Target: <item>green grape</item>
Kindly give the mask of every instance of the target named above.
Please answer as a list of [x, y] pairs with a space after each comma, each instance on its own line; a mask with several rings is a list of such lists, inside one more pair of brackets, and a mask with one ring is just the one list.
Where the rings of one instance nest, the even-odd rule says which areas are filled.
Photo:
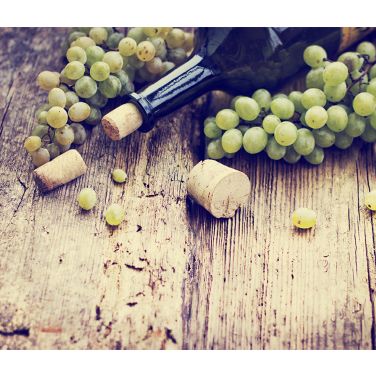
[[274, 132], [274, 135], [275, 139], [280, 145], [285, 146], [289, 146], [293, 144], [296, 140], [297, 138], [297, 130], [296, 126], [292, 123], [288, 121], [284, 121], [279, 124], [276, 128]]
[[317, 216], [315, 212], [311, 209], [307, 208], [298, 208], [293, 212], [292, 217], [292, 222], [295, 227], [302, 229], [307, 229], [311, 228], [315, 226], [317, 222]]
[[160, 27], [143, 27], [143, 33], [148, 37], [153, 37], [158, 35], [162, 32], [162, 28]]
[[[82, 209], [87, 210], [91, 210], [96, 204], [97, 200], [97, 196], [95, 191], [91, 188], [83, 188], [79, 193], [77, 197], [78, 204]], [[106, 215], [106, 219], [107, 221], [107, 217]]]
[[69, 91], [69, 87], [68, 86], [64, 84], [60, 84], [59, 87], [59, 89], [63, 90], [64, 94], [65, 93]]
[[240, 125], [236, 128], [239, 129], [241, 132], [243, 136], [250, 127], [246, 125]]
[[[131, 81], [133, 81], [135, 77], [135, 75], [136, 69], [130, 65], [128, 63], [127, 66], [123, 68], [124, 72], [127, 73], [128, 76]], [[165, 63], [164, 61], [163, 65]], [[163, 70], [162, 71], [163, 73]]]
[[[105, 27], [106, 31], [107, 31], [108, 37], [114, 33], [115, 31], [113, 27]], [[107, 45], [107, 40], [106, 43]]]
[[308, 126], [305, 120], [306, 111], [305, 111], [301, 113], [299, 120], [302, 125], [306, 127], [308, 127]]
[[371, 62], [371, 63], [376, 61], [376, 49], [373, 43], [366, 41], [364, 41], [357, 46], [357, 52], [362, 55], [366, 55], [368, 57], [368, 61]]
[[346, 128], [345, 129], [345, 133], [350, 136], [353, 137], [359, 137], [364, 131], [366, 127], [366, 119], [360, 116], [355, 113], [351, 113], [348, 117], [348, 124]]
[[204, 135], [210, 139], [214, 139], [219, 138], [222, 134], [222, 130], [216, 125], [214, 117], [213, 120], [206, 122], [206, 124], [204, 126]]
[[348, 123], [348, 117], [347, 113], [344, 108], [338, 105], [335, 105], [328, 108], [327, 113], [328, 116], [327, 123], [328, 128], [334, 132], [339, 132], [343, 131], [346, 127]]
[[217, 125], [220, 129], [225, 130], [231, 129], [237, 127], [239, 123], [239, 115], [234, 111], [230, 109], [223, 109], [217, 113], [216, 118], [215, 120]]
[[43, 71], [38, 75], [37, 79], [37, 83], [41, 89], [49, 91], [50, 90], [59, 86], [60, 82], [59, 74], [56, 72], [47, 71]]
[[86, 36], [87, 36], [91, 28], [92, 27], [78, 27], [74, 29], [78, 31], [79, 31], [85, 34], [83, 35]]
[[46, 136], [48, 136], [50, 128], [48, 125], [40, 124], [39, 124], [35, 126], [31, 133], [31, 136], [37, 136], [41, 139], [43, 140]]
[[110, 51], [105, 53], [102, 60], [103, 62], [108, 64], [111, 73], [115, 73], [120, 71], [123, 67], [123, 59], [119, 52], [114, 51]]
[[336, 86], [332, 86], [325, 84], [324, 87], [324, 92], [329, 102], [339, 102], [346, 96], [347, 90], [347, 86], [345, 82], [342, 82], [342, 83]]
[[94, 27], [90, 29], [89, 36], [94, 42], [98, 45], [104, 44], [107, 40], [108, 36], [108, 31], [103, 27]]
[[105, 52], [102, 47], [96, 46], [89, 46], [86, 51], [87, 61], [86, 63], [89, 68], [92, 67], [92, 66], [94, 63], [102, 61], [102, 60], [104, 56]]
[[80, 47], [76, 46], [72, 47], [70, 47], [67, 51], [66, 55], [68, 62], [77, 61], [83, 64], [85, 64], [87, 60], [87, 56], [86, 55], [85, 50]]
[[365, 204], [370, 210], [375, 211], [376, 209], [376, 190], [373, 190], [369, 192], [365, 195]]
[[352, 145], [353, 139], [354, 138], [348, 135], [344, 132], [341, 132], [336, 134], [335, 146], [338, 148], [343, 150], [348, 148]]
[[99, 89], [100, 91], [105, 97], [110, 98], [115, 98], [120, 93], [121, 89], [121, 84], [120, 80], [116, 77], [112, 75], [110, 75], [106, 80], [99, 82]]
[[94, 106], [100, 108], [101, 108], [105, 107], [108, 101], [108, 99], [98, 90], [95, 95], [85, 100], [90, 106]]
[[225, 151], [224, 157], [228, 159], [232, 159], [236, 154], [237, 153], [226, 153]]
[[74, 46], [78, 46], [85, 50], [89, 47], [92, 46], [96, 45], [95, 44], [94, 40], [89, 37], [85, 36], [83, 36], [78, 38], [73, 42], [71, 43], [71, 47]]
[[170, 33], [173, 28], [171, 27], [162, 27], [160, 32], [159, 35], [163, 38], [165, 39], [169, 33]]
[[213, 159], [222, 159], [224, 156], [225, 152], [222, 147], [221, 140], [219, 139], [215, 139], [217, 140], [213, 140], [207, 145], [207, 149], [206, 151], [208, 158]]
[[119, 183], [123, 183], [125, 182], [127, 178], [127, 174], [126, 173], [123, 169], [117, 168], [118, 169], [114, 169], [112, 173], [112, 178], [115, 182]]
[[115, 32], [109, 36], [106, 43], [109, 49], [114, 50], [118, 49], [119, 44], [122, 39], [123, 39], [125, 35], [123, 33]]
[[183, 47], [184, 48], [186, 52], [190, 52], [194, 47], [194, 34], [191, 32], [185, 32], [185, 38], [184, 42]]
[[335, 144], [336, 134], [332, 131], [326, 126], [322, 127], [323, 128], [313, 130], [312, 133], [314, 137], [315, 141], [315, 145], [320, 146], [318, 147], [326, 148], [330, 147]]
[[62, 108], [57, 106], [52, 106], [49, 110], [47, 114], [47, 121], [50, 126], [54, 128], [60, 128], [64, 126], [67, 122], [68, 120], [68, 116], [66, 111]]
[[304, 155], [304, 156], [308, 155], [312, 153], [315, 147], [315, 141], [314, 137], [312, 133], [309, 129], [305, 128], [302, 128], [297, 131], [297, 138], [293, 145], [294, 150], [300, 155]]
[[136, 53], [137, 57], [140, 61], [146, 62], [152, 60], [155, 56], [155, 48], [153, 44], [149, 41], [144, 41], [140, 43], [139, 43], [137, 47]]
[[301, 156], [302, 155], [298, 154], [292, 146], [286, 148], [286, 152], [283, 158], [286, 162], [290, 164], [294, 164], [298, 162], [300, 160]]
[[185, 50], [182, 48], [178, 48], [174, 49], [169, 49], [167, 53], [167, 59], [172, 62], [176, 65], [180, 65], [181, 64], [187, 59], [187, 55]]
[[305, 109], [309, 110], [308, 109], [314, 106], [319, 106], [324, 107], [326, 103], [326, 97], [325, 93], [321, 90], [316, 88], [311, 88], [306, 90], [303, 94], [301, 98], [301, 102]]
[[274, 134], [276, 128], [281, 122], [281, 121], [277, 116], [270, 114], [266, 116], [265, 117], [262, 122], [262, 126], [267, 133], [270, 134]]
[[369, 79], [372, 80], [374, 78], [376, 78], [376, 64], [374, 65], [370, 68], [370, 69], [368, 73], [369, 73]]
[[288, 96], [286, 94], [282, 93], [278, 93], [274, 95], [273, 94], [272, 100], [279, 98], [283, 98], [288, 99]]
[[169, 48], [175, 48], [182, 47], [185, 41], [185, 34], [183, 30], [178, 28], [174, 28], [167, 34], [166, 38], [166, 42]]
[[324, 87], [324, 83], [325, 85], [323, 78], [324, 67], [320, 67], [320, 68], [311, 69], [308, 73], [306, 77], [306, 85], [308, 89], [311, 88], [317, 88], [322, 90]]
[[238, 99], [242, 97], [243, 96], [239, 95], [234, 97], [231, 99], [230, 105], [230, 108], [235, 111], [235, 104]]
[[230, 129], [226, 131], [223, 134], [221, 138], [221, 142], [223, 150], [227, 153], [235, 153], [241, 149], [243, 136], [241, 131], [237, 129]]
[[361, 136], [360, 136], [362, 140], [368, 143], [372, 143], [376, 141], [376, 130], [368, 124], [367, 124], [365, 129]]
[[329, 85], [334, 86], [338, 85], [343, 82], [345, 82], [348, 76], [348, 69], [347, 67], [344, 63], [336, 61], [338, 62], [333, 62], [327, 65], [324, 70], [323, 75], [324, 82]]
[[42, 147], [37, 150], [31, 153], [32, 161], [35, 166], [38, 167], [50, 161], [50, 157], [49, 153], [47, 149]]
[[123, 70], [119, 72], [114, 74], [120, 81], [121, 85], [121, 89], [119, 93], [120, 96], [123, 96], [130, 93], [134, 91], [134, 86], [132, 82], [129, 78], [128, 74], [124, 71]]
[[364, 93], [360, 93], [356, 95], [353, 101], [353, 108], [356, 113], [361, 116], [368, 116], [372, 114], [376, 109], [376, 99], [372, 94], [365, 92]]
[[60, 81], [68, 86], [73, 86], [75, 82], [75, 80], [73, 80], [69, 79], [66, 75], [66, 73], [65, 69], [63, 69], [60, 74]]
[[88, 76], [84, 76], [79, 79], [76, 82], [74, 87], [77, 94], [79, 96], [82, 98], [89, 98], [93, 96], [96, 93], [97, 89], [97, 84], [95, 80]]
[[171, 62], [166, 61], [164, 62], [163, 63], [162, 74], [166, 73], [175, 68], [175, 64]]
[[349, 72], [352, 72], [361, 68], [363, 63], [363, 60], [357, 53], [353, 52], [345, 52], [339, 56], [338, 61], [342, 62], [343, 63], [347, 66]]
[[73, 91], [69, 91], [65, 93], [66, 99], [66, 101], [65, 108], [69, 110], [70, 107], [74, 104], [79, 102], [79, 98], [77, 94]]
[[241, 119], [248, 121], [251, 121], [257, 118], [260, 112], [260, 108], [257, 102], [253, 99], [248, 97], [244, 97], [242, 96], [237, 99], [235, 103], [235, 110]]
[[58, 143], [64, 146], [72, 144], [72, 143], [74, 139], [74, 133], [70, 126], [68, 125], [65, 126], [56, 130], [55, 133], [55, 138]]
[[266, 147], [268, 140], [268, 135], [263, 128], [259, 127], [250, 127], [245, 133], [243, 137], [243, 146], [246, 151], [251, 154], [255, 154], [261, 152]]
[[56, 144], [52, 143], [48, 143], [50, 144], [46, 145], [46, 149], [48, 150], [50, 156], [50, 160], [54, 159], [55, 158], [60, 155], [60, 151], [59, 147]]
[[314, 150], [309, 154], [305, 156], [304, 157], [305, 160], [311, 164], [316, 165], [320, 164], [323, 162], [325, 154], [323, 149], [317, 146], [315, 146]]
[[91, 110], [89, 105], [83, 102], [79, 102], [74, 104], [69, 108], [68, 115], [72, 122], [81, 122], [87, 119], [90, 114]]
[[365, 92], [367, 88], [368, 84], [368, 77], [365, 72], [359, 71], [353, 71], [347, 81], [347, 82], [350, 87], [350, 91], [354, 96], [362, 92]]
[[318, 129], [324, 126], [328, 120], [328, 116], [327, 112], [323, 107], [319, 106], [314, 106], [307, 110], [307, 111], [305, 115], [305, 120], [308, 126], [314, 129]]
[[71, 147], [71, 145], [62, 145], [54, 141], [54, 143], [58, 146], [60, 153], [64, 153], [70, 149]]
[[156, 52], [155, 51], [155, 56], [160, 58], [163, 60], [166, 58], [167, 54], [167, 49], [166, 44], [163, 38], [159, 37], [152, 37], [154, 38], [149, 38], [150, 42], [154, 45]]
[[86, 34], [87, 33], [78, 31], [74, 31], [70, 33], [68, 37], [68, 43], [70, 44], [76, 40], [80, 37], [86, 36]]
[[[139, 58], [135, 55], [133, 55], [128, 58], [128, 65], [129, 65], [136, 69], [140, 69], [144, 66], [145, 62], [138, 59]], [[172, 62], [171, 64], [173, 64]]]
[[90, 75], [94, 80], [99, 82], [104, 81], [108, 79], [110, 75], [110, 69], [109, 65], [105, 62], [96, 62], [91, 66], [90, 71]]
[[305, 49], [303, 54], [303, 58], [306, 64], [313, 68], [317, 68], [323, 65], [324, 61], [327, 57], [327, 54], [325, 50], [320, 46], [316, 45], [312, 45], [310, 46], [309, 46]]
[[39, 149], [41, 147], [42, 143], [41, 138], [37, 136], [30, 136], [25, 140], [24, 145], [25, 149], [30, 153], [35, 151]]
[[65, 107], [66, 101], [66, 96], [63, 90], [62, 90], [58, 88], [55, 88], [51, 89], [48, 95], [48, 100], [50, 105], [52, 106]]
[[351, 113], [352, 113], [352, 109], [346, 105], [342, 103], [338, 103], [340, 104], [336, 104], [341, 107], [345, 110], [348, 115]]
[[99, 124], [101, 120], [102, 116], [102, 114], [99, 108], [93, 107], [91, 107], [90, 115], [85, 119], [85, 122], [86, 124], [94, 126]]
[[140, 27], [135, 27], [128, 30], [127, 36], [135, 40], [137, 44], [146, 39], [146, 35], [143, 33], [143, 29]]
[[367, 92], [371, 94], [376, 98], [376, 78], [372, 79], [369, 83], [367, 88]]
[[256, 101], [259, 107], [262, 111], [269, 111], [271, 103], [271, 95], [269, 91], [265, 89], [258, 89], [253, 93], [252, 98], [253, 99]]
[[305, 111], [305, 109], [301, 102], [301, 100], [303, 93], [299, 91], [293, 91], [289, 94], [288, 98], [294, 105], [295, 111], [299, 113], [301, 113]]
[[42, 113], [41, 111], [37, 117], [38, 123], [43, 124], [47, 124], [47, 116], [48, 112], [46, 111], [42, 111]]
[[109, 225], [116, 226], [118, 226], [125, 218], [125, 212], [123, 208], [120, 205], [116, 204], [111, 204], [108, 208], [105, 213], [105, 217], [106, 221]]
[[294, 115], [295, 109], [293, 102], [291, 101], [287, 98], [282, 97], [278, 97], [274, 99], [273, 99], [271, 103], [271, 110], [274, 115], [283, 120], [289, 119]]
[[368, 118], [368, 122], [370, 126], [376, 130], [376, 110], [375, 112], [371, 114]]
[[52, 107], [47, 103], [42, 105], [36, 110], [35, 114], [35, 118], [38, 119], [41, 112], [46, 111], [47, 111]]
[[83, 144], [85, 141], [87, 137], [87, 134], [85, 129], [83, 125], [79, 123], [71, 123], [70, 126], [74, 134], [74, 138], [72, 143], [79, 145]]
[[72, 80], [76, 80], [80, 78], [84, 75], [85, 71], [85, 65], [78, 61], [72, 61], [65, 66], [64, 70], [64, 74], [68, 79]]
[[204, 126], [209, 123], [211, 122], [215, 122], [215, 117], [211, 117], [213, 116], [205, 118], [204, 122]]
[[146, 67], [149, 72], [153, 74], [159, 74], [162, 72], [163, 68], [162, 61], [159, 57], [156, 57], [150, 61], [146, 63]]
[[269, 158], [273, 160], [279, 160], [283, 158], [285, 156], [286, 152], [286, 147], [281, 145], [276, 141], [274, 137], [270, 137], [269, 139], [265, 150]]

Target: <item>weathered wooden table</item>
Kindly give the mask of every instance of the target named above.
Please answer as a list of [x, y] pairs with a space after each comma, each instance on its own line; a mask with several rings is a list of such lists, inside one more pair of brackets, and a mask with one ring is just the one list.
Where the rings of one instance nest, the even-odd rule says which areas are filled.
[[[59, 349], [368, 349], [376, 348], [375, 327], [375, 293], [376, 283], [374, 217], [363, 205], [364, 194], [376, 185], [374, 154], [371, 146], [356, 145], [346, 152], [330, 150], [322, 167], [311, 167], [303, 163], [292, 166], [260, 157], [245, 156], [224, 162], [245, 172], [251, 178], [252, 194], [249, 203], [230, 220], [218, 220], [211, 217], [202, 209], [186, 200], [186, 178], [190, 169], [202, 156], [199, 134], [202, 121], [206, 115], [210, 96], [198, 101], [163, 120], [148, 134], [136, 133], [118, 143], [108, 140], [100, 127], [94, 128], [87, 143], [80, 150], [88, 165], [88, 173], [74, 182], [46, 195], [39, 193], [31, 177], [31, 162], [22, 148], [23, 141], [34, 125], [34, 111], [45, 99], [46, 94], [36, 89], [35, 78], [39, 71], [62, 67], [60, 46], [67, 31], [56, 29], [0, 29], [0, 267], [0, 348]], [[318, 212], [318, 226], [310, 232], [292, 229], [290, 215], [297, 206], [309, 206]], [[114, 201], [126, 207], [126, 221], [114, 231], [106, 226], [103, 216], [104, 209]], [[98, 192], [99, 203], [92, 212], [83, 213], [75, 202], [80, 188], [91, 186]], [[114, 185], [109, 172], [115, 167], [123, 167], [130, 178], [126, 185]]]

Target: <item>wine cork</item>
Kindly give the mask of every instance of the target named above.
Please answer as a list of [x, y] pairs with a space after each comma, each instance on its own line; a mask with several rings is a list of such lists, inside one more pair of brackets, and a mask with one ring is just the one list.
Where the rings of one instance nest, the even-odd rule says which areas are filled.
[[130, 103], [125, 104], [120, 106], [113, 110], [103, 117], [102, 121], [102, 125], [107, 136], [113, 140], [120, 140], [126, 136], [130, 134], [139, 128], [142, 124], [143, 120], [142, 115], [138, 109], [134, 104]]
[[207, 159], [198, 163], [191, 171], [188, 178], [187, 185], [188, 194], [196, 201], [207, 210], [216, 218], [229, 218], [233, 216], [238, 208], [247, 202], [250, 195], [250, 182], [248, 178], [244, 173], [226, 166], [216, 161]]
[[72, 149], [62, 154], [51, 161], [35, 169], [33, 174], [37, 185], [43, 192], [47, 192], [67, 183], [80, 176], [86, 172], [87, 168], [86, 164], [77, 150]]

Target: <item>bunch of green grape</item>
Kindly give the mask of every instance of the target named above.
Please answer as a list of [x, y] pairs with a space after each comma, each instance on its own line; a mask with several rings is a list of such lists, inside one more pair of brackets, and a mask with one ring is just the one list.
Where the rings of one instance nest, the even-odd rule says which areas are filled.
[[204, 123], [204, 132], [207, 141], [206, 148], [207, 157], [212, 159], [231, 158], [243, 148], [248, 154], [255, 154], [265, 151], [269, 158], [276, 160], [284, 159], [287, 163], [297, 163], [302, 157], [311, 164], [315, 165], [323, 163], [325, 153], [324, 149], [334, 146], [340, 149], [348, 149], [355, 138], [360, 137], [364, 142], [376, 142], [376, 50], [374, 44], [364, 41], [357, 46], [356, 51], [345, 52], [339, 56], [337, 61], [328, 60], [326, 51], [320, 46], [314, 45], [308, 46], [304, 52], [304, 61], [311, 69], [306, 76], [306, 88], [305, 92], [293, 91], [287, 95], [282, 93], [272, 96], [270, 92], [264, 89], [257, 89], [251, 97], [242, 96], [234, 97], [229, 108], [220, 110], [215, 117], [208, 117]]
[[48, 103], [43, 104], [36, 112], [37, 124], [25, 142], [24, 146], [31, 156], [35, 166], [41, 166], [69, 149], [73, 145], [82, 145], [86, 139], [87, 135], [85, 126], [94, 126], [100, 123], [103, 111], [110, 99], [124, 96], [134, 91], [136, 87], [155, 80], [187, 59], [187, 54], [193, 49], [194, 35], [179, 28], [165, 27], [140, 27], [130, 28], [126, 34], [109, 27], [93, 27], [74, 30], [69, 34], [65, 56], [67, 63], [61, 72], [42, 71], [36, 80], [41, 89], [48, 91]]

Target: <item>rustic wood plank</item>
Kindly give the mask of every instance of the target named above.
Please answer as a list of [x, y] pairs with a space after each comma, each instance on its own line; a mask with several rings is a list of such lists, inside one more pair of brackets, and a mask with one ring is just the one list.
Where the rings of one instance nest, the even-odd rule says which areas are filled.
[[[186, 198], [185, 180], [190, 169], [201, 157], [200, 124], [210, 103], [204, 98], [161, 121], [155, 130], [147, 134], [137, 133], [118, 143], [109, 142], [100, 128], [95, 128], [81, 152], [89, 167], [88, 173], [74, 182], [43, 196], [35, 187], [30, 174], [31, 164], [20, 147], [33, 125], [33, 112], [46, 96], [35, 88], [34, 80], [40, 69], [58, 69], [61, 65], [59, 48], [67, 31], [56, 29], [0, 29], [0, 40], [4, 47], [0, 52], [0, 256], [0, 348], [161, 349], [175, 348], [194, 349], [212, 348], [219, 349], [375, 349], [375, 298], [376, 284], [374, 216], [362, 207], [365, 191], [375, 187], [375, 156], [371, 147], [358, 144], [346, 152], [330, 151], [324, 166], [312, 167], [302, 164], [291, 166], [259, 156], [254, 159], [245, 154], [224, 163], [243, 171], [251, 178], [252, 194], [250, 203], [229, 220], [216, 220]], [[299, 205], [310, 206], [318, 212], [319, 222], [315, 229], [305, 232], [293, 230], [289, 214]], [[110, 202], [119, 202], [126, 208], [127, 220], [115, 231], [104, 224], [103, 213]], [[99, 203], [92, 213], [81, 213], [75, 202], [76, 195], [84, 186], [92, 186], [98, 193]], [[124, 185], [113, 185], [109, 173], [114, 166], [126, 168], [130, 180]]]

